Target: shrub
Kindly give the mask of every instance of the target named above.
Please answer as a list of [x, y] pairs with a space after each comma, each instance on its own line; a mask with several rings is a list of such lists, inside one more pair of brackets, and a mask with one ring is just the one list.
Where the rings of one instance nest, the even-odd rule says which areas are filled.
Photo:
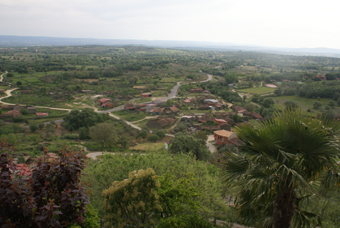
[[151, 142], [155, 142], [155, 141], [159, 140], [159, 139], [158, 135], [152, 134], [154, 135], [151, 135], [146, 139]]
[[163, 131], [159, 130], [156, 132], [156, 135], [161, 139], [165, 137], [165, 133]]
[[138, 137], [140, 137], [144, 138], [148, 135], [148, 131], [144, 129], [140, 131], [138, 135]]
[[75, 134], [67, 134], [62, 137], [64, 139], [76, 140], [79, 139], [79, 136]]
[[35, 124], [31, 124], [30, 126], [30, 130], [32, 133], [36, 131], [37, 129], [38, 131], [38, 126]]
[[38, 126], [41, 131], [44, 127], [46, 125], [42, 123], [41, 123], [39, 123]]

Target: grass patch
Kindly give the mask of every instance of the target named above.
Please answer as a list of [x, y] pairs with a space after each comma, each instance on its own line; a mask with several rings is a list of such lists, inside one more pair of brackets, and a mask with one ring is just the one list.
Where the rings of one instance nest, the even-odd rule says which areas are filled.
[[[296, 103], [302, 110], [313, 109], [313, 103], [319, 100], [315, 99], [308, 98], [302, 97], [300, 97], [296, 95], [293, 96], [285, 96], [273, 97], [274, 102], [275, 100], [274, 108], [279, 109], [283, 109], [284, 107], [284, 102], [288, 101], [292, 101]], [[330, 99], [322, 98], [321, 98], [319, 102], [322, 103], [322, 107], [320, 108], [323, 108], [328, 105], [328, 104], [331, 100]]]
[[88, 151], [106, 151], [115, 152], [119, 151], [124, 152], [131, 152], [131, 150], [129, 149], [120, 147], [116, 145], [107, 146], [103, 148], [102, 146], [96, 143], [92, 142], [88, 142], [82, 145], [87, 148]]
[[151, 151], [157, 151], [165, 148], [165, 143], [163, 142], [158, 142], [156, 143], [149, 143], [137, 144], [136, 146], [132, 147], [131, 147], [128, 149], [134, 150]]
[[274, 88], [262, 87], [252, 87], [254, 88], [240, 89], [236, 91], [239, 92], [246, 93], [259, 94], [264, 94], [273, 93], [275, 89]]

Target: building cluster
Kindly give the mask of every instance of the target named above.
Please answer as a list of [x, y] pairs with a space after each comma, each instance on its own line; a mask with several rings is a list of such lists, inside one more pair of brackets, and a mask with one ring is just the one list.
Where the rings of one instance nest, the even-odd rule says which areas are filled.
[[27, 109], [28, 113], [31, 114], [36, 114], [36, 115], [37, 118], [42, 117], [47, 117], [48, 115], [48, 113], [37, 112], [37, 107], [33, 106], [23, 106], [18, 104], [16, 105], [2, 105], [1, 107], [2, 111], [8, 111], [1, 114], [0, 115], [0, 119], [15, 118], [19, 117], [21, 114], [20, 110], [21, 111], [23, 109]]
[[101, 98], [97, 100], [100, 106], [104, 108], [112, 108], [114, 107], [114, 103], [112, 103], [112, 99], [108, 98]]

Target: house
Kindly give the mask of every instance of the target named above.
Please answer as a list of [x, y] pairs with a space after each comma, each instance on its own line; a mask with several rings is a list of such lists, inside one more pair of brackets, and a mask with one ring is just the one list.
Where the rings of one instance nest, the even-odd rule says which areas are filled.
[[0, 119], [13, 118], [15, 118], [21, 115], [19, 111], [17, 110], [12, 110], [5, 113], [1, 114], [0, 115]]
[[96, 101], [98, 101], [100, 105], [102, 105], [108, 102], [112, 102], [112, 99], [106, 98], [101, 98]]
[[239, 114], [243, 114], [243, 112], [247, 111], [247, 110], [239, 106], [233, 105], [231, 108], [236, 112]]
[[208, 104], [216, 104], [218, 101], [215, 99], [205, 99], [203, 102], [203, 103]]
[[228, 87], [232, 87], [236, 84], [235, 83], [232, 83], [228, 84]]
[[152, 94], [150, 93], [141, 93], [141, 95], [140, 93], [141, 97], [152, 97]]
[[216, 119], [213, 120], [219, 124], [217, 125], [227, 124], [229, 123], [225, 120], [221, 119], [214, 118]]
[[114, 103], [109, 102], [101, 105], [103, 106], [101, 107], [106, 108], [110, 108], [114, 107]]
[[132, 111], [136, 109], [135, 105], [131, 103], [127, 103], [129, 104], [125, 104], [124, 107], [125, 110]]
[[191, 89], [190, 92], [200, 93], [204, 91], [203, 90], [202, 88], [198, 88], [196, 89]]
[[256, 113], [252, 113], [251, 115], [254, 119], [258, 120], [262, 120], [263, 118], [260, 114]]
[[214, 131], [215, 144], [216, 142], [219, 145], [229, 144], [233, 144], [230, 140], [234, 138], [237, 138], [236, 134], [230, 131], [224, 130], [220, 130], [218, 131]]
[[164, 109], [165, 108], [157, 108], [152, 110], [149, 112], [155, 115], [161, 115]]
[[36, 116], [37, 118], [46, 117], [48, 116], [48, 113], [36, 113]]
[[202, 110], [209, 110], [210, 108], [211, 107], [207, 104], [202, 104], [204, 105], [199, 105], [199, 108], [197, 109]]
[[0, 89], [0, 94], [3, 94], [4, 92], [4, 90], [2, 89]]
[[321, 82], [322, 81], [326, 81], [326, 79], [327, 81], [326, 76], [318, 75], [317, 76], [313, 76], [313, 78], [319, 78]]

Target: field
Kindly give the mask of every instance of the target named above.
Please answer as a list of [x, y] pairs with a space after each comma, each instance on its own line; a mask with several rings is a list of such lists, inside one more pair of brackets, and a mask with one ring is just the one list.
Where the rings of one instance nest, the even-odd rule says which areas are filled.
[[147, 143], [139, 144], [133, 147], [132, 147], [128, 149], [134, 150], [153, 151], [157, 151], [161, 149], [164, 149], [165, 147], [165, 143], [163, 142], [159, 142], [155, 143]]
[[[315, 99], [313, 99], [302, 97], [296, 95], [294, 96], [287, 96], [273, 97], [275, 104], [273, 108], [280, 109], [282, 109], [284, 106], [284, 102], [287, 101], [292, 101], [296, 103], [302, 110], [313, 109], [313, 103], [319, 100]], [[328, 105], [328, 104], [331, 100], [330, 99], [322, 98], [321, 98], [319, 102], [322, 103], [322, 107], [320, 108], [323, 108]]]
[[260, 95], [263, 94], [273, 93], [275, 89], [266, 87], [253, 87], [255, 88], [250, 88], [237, 90], [237, 92], [245, 93], [258, 94]]

